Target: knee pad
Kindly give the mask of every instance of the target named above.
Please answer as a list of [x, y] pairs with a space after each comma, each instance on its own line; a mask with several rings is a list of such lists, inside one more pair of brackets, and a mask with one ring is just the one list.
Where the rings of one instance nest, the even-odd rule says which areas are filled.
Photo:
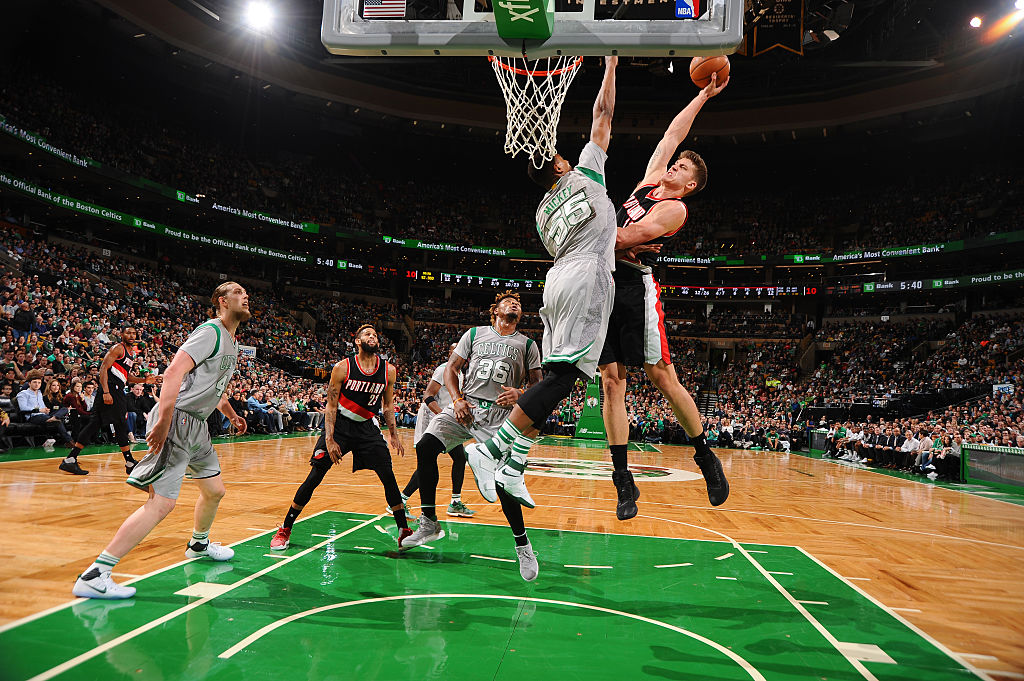
[[546, 368], [544, 379], [530, 389], [516, 402], [520, 408], [532, 421], [535, 427], [542, 428], [547, 418], [557, 406], [559, 402], [569, 396], [577, 380], [586, 377], [575, 365], [562, 362], [550, 363]]

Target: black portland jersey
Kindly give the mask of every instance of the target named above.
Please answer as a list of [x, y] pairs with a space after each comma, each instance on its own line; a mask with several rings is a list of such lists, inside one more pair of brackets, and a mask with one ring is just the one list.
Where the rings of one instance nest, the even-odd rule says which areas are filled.
[[340, 390], [338, 410], [341, 415], [358, 422], [369, 420], [379, 414], [383, 394], [387, 384], [387, 372], [389, 363], [377, 356], [374, 370], [367, 375], [361, 370], [355, 355], [345, 359], [348, 369], [348, 377], [343, 383]]
[[[641, 220], [661, 201], [678, 201], [683, 205], [686, 217], [688, 217], [688, 211], [681, 197], [674, 197], [662, 199], [654, 198], [652, 195], [657, 186], [656, 184], [641, 185], [618, 210], [616, 216], [618, 227], [623, 228]], [[623, 276], [630, 278], [637, 277], [637, 271], [648, 272], [656, 261], [658, 254], [652, 253], [641, 253], [637, 259], [625, 258], [619, 258], [618, 262], [626, 267], [617, 267], [615, 271], [616, 278]], [[648, 244], [663, 244], [681, 229], [686, 220], [685, 216], [683, 222], [673, 231], [646, 242]]]
[[[109, 370], [108, 379], [108, 387], [112, 395], [124, 395], [129, 376], [136, 365], [138, 352], [137, 347], [121, 343], [124, 352], [124, 356], [112, 364]], [[97, 395], [103, 395], [102, 385], [98, 387]]]

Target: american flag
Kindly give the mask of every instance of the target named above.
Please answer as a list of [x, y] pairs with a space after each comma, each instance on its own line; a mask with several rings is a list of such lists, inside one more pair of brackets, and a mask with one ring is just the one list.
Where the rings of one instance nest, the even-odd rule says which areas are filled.
[[363, 0], [363, 18], [404, 18], [406, 10], [406, 0]]

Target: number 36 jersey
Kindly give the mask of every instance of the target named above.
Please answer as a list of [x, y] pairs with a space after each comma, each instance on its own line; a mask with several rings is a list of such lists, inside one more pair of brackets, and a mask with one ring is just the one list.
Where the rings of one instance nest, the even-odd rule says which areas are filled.
[[561, 258], [578, 255], [592, 255], [606, 262], [610, 272], [615, 270], [614, 247], [617, 226], [614, 206], [607, 194], [605, 184], [605, 163], [608, 155], [595, 143], [589, 141], [581, 153], [578, 165], [561, 178], [542, 200], [536, 214], [537, 229], [544, 246], [557, 263]]
[[461, 337], [454, 352], [467, 361], [462, 389], [465, 395], [475, 402], [494, 402], [503, 391], [502, 386], [519, 388], [525, 383], [531, 369], [541, 368], [541, 354], [537, 344], [517, 331], [511, 335], [501, 336], [492, 326], [478, 326], [470, 329]]

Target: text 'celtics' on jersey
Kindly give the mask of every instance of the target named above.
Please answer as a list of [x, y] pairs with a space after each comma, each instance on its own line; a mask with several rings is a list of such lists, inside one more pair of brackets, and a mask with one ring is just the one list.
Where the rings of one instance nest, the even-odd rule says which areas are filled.
[[501, 335], [492, 326], [481, 326], [472, 328], [463, 334], [454, 352], [467, 361], [462, 389], [466, 396], [478, 403], [493, 403], [503, 391], [503, 386], [519, 388], [526, 382], [530, 370], [541, 368], [540, 350], [535, 342], [517, 331], [509, 335]]

